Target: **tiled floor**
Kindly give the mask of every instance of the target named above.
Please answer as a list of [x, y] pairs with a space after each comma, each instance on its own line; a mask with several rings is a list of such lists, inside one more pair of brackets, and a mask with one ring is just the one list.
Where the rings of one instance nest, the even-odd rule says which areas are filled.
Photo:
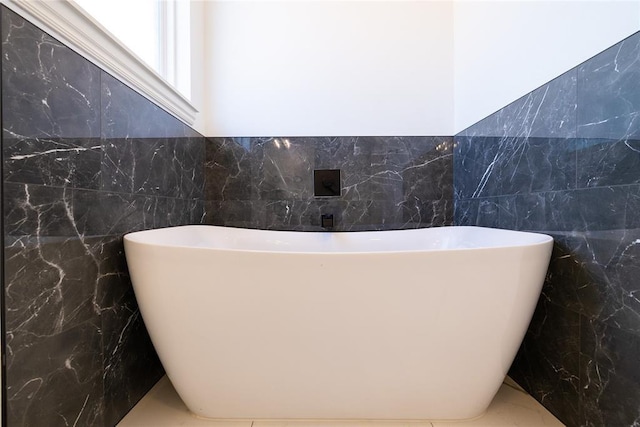
[[397, 422], [375, 421], [247, 421], [219, 421], [197, 418], [190, 413], [176, 393], [167, 377], [164, 377], [133, 409], [118, 425], [118, 427], [172, 427], [177, 426], [200, 427], [385, 427], [480, 427], [507, 426], [530, 427], [563, 426], [556, 418], [530, 396], [508, 384], [503, 384], [485, 415], [474, 420], [461, 422]]

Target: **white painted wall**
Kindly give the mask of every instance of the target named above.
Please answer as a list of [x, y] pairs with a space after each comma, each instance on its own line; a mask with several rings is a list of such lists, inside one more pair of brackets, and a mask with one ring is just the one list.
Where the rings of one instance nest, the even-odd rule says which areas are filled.
[[256, 1], [210, 1], [205, 4], [206, 38], [205, 53], [207, 116], [207, 134], [212, 136], [321, 135], [451, 135], [453, 131], [453, 1]]
[[455, 54], [455, 133], [462, 130], [616, 43], [640, 29], [640, 1], [598, 1], [594, 0], [572, 1], [496, 1], [456, 0], [455, 7], [454, 50]]
[[388, 1], [272, 0], [218, 1], [201, 2], [205, 37], [203, 58], [204, 82], [193, 93], [204, 100], [194, 102], [202, 112], [198, 121], [207, 134], [216, 136], [299, 135], [450, 135], [460, 131], [640, 29], [640, 1], [636, 0], [496, 0]]
[[191, 0], [191, 20], [191, 103], [174, 91], [154, 73], [142, 66], [129, 50], [113, 43], [93, 20], [81, 13], [68, 1], [0, 0], [103, 68], [184, 119], [205, 135], [448, 135], [456, 133], [640, 29], [640, 0], [415, 0]]

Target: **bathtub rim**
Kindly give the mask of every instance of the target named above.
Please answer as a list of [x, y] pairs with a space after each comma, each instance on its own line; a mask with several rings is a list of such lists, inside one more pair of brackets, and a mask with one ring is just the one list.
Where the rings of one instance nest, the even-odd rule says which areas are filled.
[[[200, 225], [185, 225], [156, 228], [128, 233], [123, 236], [124, 245], [131, 244], [170, 249], [181, 249], [230, 252], [241, 254], [280, 254], [289, 256], [318, 255], [334, 256], [359, 255], [395, 255], [408, 253], [459, 252], [543, 246], [553, 244], [554, 238], [548, 234], [532, 231], [525, 231], [476, 226], [449, 226], [386, 230], [375, 231], [371, 230], [363, 231], [302, 231], [257, 229], [198, 224]], [[184, 241], [180, 242], [165, 242], [151, 241], [147, 238], [153, 234], [161, 234], [175, 232], [179, 229], [211, 229], [213, 228], [230, 232], [265, 234], [298, 235], [303, 234], [311, 236], [338, 234], [349, 234], [360, 235], [368, 233], [405, 234], [412, 232], [429, 233], [425, 230], [460, 229], [472, 229], [484, 232], [489, 230], [503, 234], [519, 235], [527, 238], [522, 241], [514, 241], [506, 244], [466, 247], [438, 248], [411, 248], [388, 250], [360, 250], [346, 251], [310, 250], [293, 250], [289, 248], [271, 249], [259, 249], [205, 246], [190, 244]]]

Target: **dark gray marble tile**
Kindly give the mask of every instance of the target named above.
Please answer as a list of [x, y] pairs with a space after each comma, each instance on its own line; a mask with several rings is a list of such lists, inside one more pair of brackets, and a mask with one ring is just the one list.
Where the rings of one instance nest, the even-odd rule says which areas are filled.
[[604, 187], [592, 189], [576, 191], [574, 212], [578, 213], [576, 220], [580, 225], [577, 229], [593, 231], [604, 230], [615, 230], [625, 228], [626, 222], [626, 210], [628, 197], [630, 188], [626, 187]]
[[[640, 196], [635, 197], [640, 191], [628, 186], [619, 186], [577, 190], [521, 194], [516, 195], [473, 199], [460, 199], [456, 201], [459, 210], [456, 214], [457, 225], [483, 225], [522, 230], [556, 232], [620, 230], [630, 226], [639, 227], [633, 212], [640, 202]], [[479, 210], [483, 205], [485, 209]]]
[[25, 184], [5, 183], [3, 190], [4, 206], [4, 219], [5, 235], [18, 236], [31, 236], [39, 238], [47, 236], [78, 236], [73, 219], [72, 210], [72, 190], [68, 189]]
[[554, 231], [563, 231], [585, 230], [585, 225], [580, 216], [580, 212], [581, 208], [580, 203], [586, 197], [578, 197], [580, 193], [577, 191], [560, 191], [554, 192], [544, 193], [545, 203], [544, 207], [545, 211], [546, 228], [542, 228], [543, 230]]
[[100, 188], [102, 146], [99, 138], [89, 139], [55, 138], [27, 138], [8, 136], [3, 137], [4, 175], [5, 182], [16, 182], [51, 186], [96, 189]]
[[575, 274], [579, 291], [580, 311], [587, 318], [621, 330], [640, 335], [640, 303], [636, 296], [640, 291], [640, 229], [622, 229], [603, 231], [587, 232], [572, 250], [573, 256], [579, 261], [580, 271]]
[[630, 426], [640, 424], [640, 386], [640, 367], [637, 356], [640, 352], [640, 336], [628, 333], [601, 323], [584, 319], [581, 324], [582, 345], [581, 352], [581, 394], [583, 413], [580, 425], [593, 427], [600, 426]]
[[342, 184], [341, 200], [355, 201], [370, 200], [376, 197], [373, 195], [376, 180], [381, 178], [375, 172], [371, 153], [372, 148], [368, 137], [354, 137], [318, 138], [307, 138], [308, 142], [315, 146], [315, 169], [340, 169]]
[[[401, 212], [398, 206], [391, 205], [381, 201], [359, 201], [348, 201], [343, 206], [343, 210], [338, 212], [338, 221], [334, 229], [337, 231], [368, 231], [394, 229], [399, 227], [400, 217]], [[334, 214], [336, 206], [329, 205], [324, 207], [321, 213], [327, 213]]]
[[[259, 209], [260, 202], [242, 200], [236, 201], [228, 201], [206, 200], [206, 206], [205, 223], [210, 225], [225, 226], [256, 229], [256, 228], [265, 229], [265, 222], [264, 209]], [[262, 212], [254, 215], [255, 210]]]
[[[367, 166], [371, 154], [373, 149], [370, 137], [355, 137], [322, 137], [304, 138], [311, 142], [316, 146], [315, 159], [315, 166], [319, 169], [336, 169], [340, 168], [351, 169], [356, 169]], [[366, 171], [359, 171], [362, 173]]]
[[453, 195], [453, 178], [452, 155], [448, 153], [434, 159], [430, 159], [426, 156], [414, 159], [400, 172], [403, 180], [403, 197], [407, 200], [415, 199], [428, 200], [437, 200], [452, 199]]
[[[9, 384], [14, 384], [8, 411], [21, 421], [15, 425], [70, 425], [77, 419], [85, 425], [102, 425], [103, 412], [106, 425], [114, 425], [157, 380], [162, 370], [140, 318], [128, 275], [121, 236], [103, 238], [67, 239], [36, 239], [25, 237], [14, 239], [5, 251], [8, 285], [6, 289]], [[105, 393], [103, 398], [103, 376]]]
[[47, 185], [89, 188], [98, 188], [100, 177], [100, 124], [99, 120], [100, 90], [100, 70], [74, 52], [7, 9], [2, 12], [3, 65], [2, 92], [4, 176], [5, 181]]
[[500, 138], [459, 136], [455, 136], [454, 154], [454, 175], [453, 179], [456, 199], [466, 199], [487, 196], [494, 194], [499, 195], [498, 167], [496, 164], [500, 154], [501, 147]]
[[73, 190], [73, 215], [77, 229], [83, 236], [95, 236], [120, 235], [125, 233], [169, 225], [168, 220], [168, 214], [166, 210], [168, 204], [161, 202], [162, 198], [140, 195], [80, 190]]
[[477, 218], [478, 208], [478, 199], [466, 199], [462, 200], [458, 199], [454, 199], [453, 204], [454, 208], [453, 217], [453, 225], [458, 226], [468, 226], [475, 225], [479, 222]]
[[6, 372], [7, 426], [35, 426], [103, 425], [103, 416], [105, 409], [103, 394], [101, 332], [100, 326], [94, 322], [85, 322], [74, 327], [51, 335], [42, 335], [35, 339], [34, 335], [17, 331], [7, 332], [7, 368]]
[[[131, 150], [133, 157], [129, 159], [132, 170], [133, 185], [131, 193], [164, 196], [170, 196], [170, 191], [168, 188], [168, 179], [172, 171], [167, 167], [170, 162], [169, 156], [171, 150], [168, 138], [149, 138], [147, 139], [127, 139], [125, 144], [118, 144], [116, 148], [121, 148], [125, 145], [131, 144]], [[105, 149], [105, 157], [109, 157], [111, 153]], [[124, 159], [124, 156], [118, 154], [117, 159]], [[106, 172], [104, 177], [107, 178]], [[124, 181], [129, 183], [129, 180]]]
[[[411, 160], [410, 156], [401, 154], [395, 155], [372, 155], [369, 171], [368, 175], [361, 182], [360, 188], [356, 187], [358, 195], [364, 199], [383, 201], [386, 200], [403, 200], [405, 192], [405, 183], [402, 171]], [[365, 182], [369, 187], [364, 187]]]
[[572, 189], [576, 188], [576, 155], [573, 140], [541, 138], [518, 138], [508, 137], [498, 138], [476, 137], [457, 138], [456, 155], [460, 156], [455, 163], [457, 175], [454, 179], [457, 196], [461, 198], [496, 196], [514, 194], [524, 194], [535, 192]]
[[204, 202], [194, 199], [180, 199], [116, 193], [75, 190], [73, 194], [73, 215], [78, 232], [85, 236], [120, 235], [130, 232], [148, 229], [189, 224], [199, 224], [205, 219]]
[[542, 298], [575, 313], [584, 313], [588, 311], [593, 311], [593, 301], [598, 298], [597, 292], [592, 287], [584, 286], [588, 281], [589, 272], [585, 265], [585, 259], [577, 253], [577, 249], [586, 245], [586, 241], [582, 233], [551, 233], [554, 240], [554, 246], [548, 270], [542, 292]]
[[401, 202], [399, 206], [401, 209], [401, 222], [395, 224], [390, 227], [394, 229], [413, 228], [417, 228], [437, 226], [446, 226], [453, 225], [453, 203], [451, 199], [431, 200], [424, 201], [415, 199]]
[[102, 328], [104, 336], [104, 359], [103, 363], [105, 412], [104, 419], [104, 425], [116, 425], [120, 420], [147, 392], [164, 374], [163, 368], [156, 354], [140, 314], [132, 288], [123, 293], [110, 291], [111, 307], [102, 314]]
[[186, 128], [183, 123], [159, 107], [108, 74], [103, 72], [101, 79], [101, 137], [107, 140], [118, 139], [179, 138], [194, 136], [194, 132]]
[[84, 241], [86, 247], [91, 256], [97, 272], [96, 278], [91, 282], [94, 296], [93, 299], [93, 306], [96, 313], [103, 315], [105, 312], [118, 310], [118, 302], [122, 299], [117, 297], [130, 289], [131, 285], [126, 260], [122, 235], [106, 236], [89, 238]]
[[204, 184], [204, 138], [167, 138], [157, 137], [141, 139], [108, 139], [103, 142], [104, 157], [102, 166], [103, 190], [181, 198], [203, 198]]
[[[159, 212], [165, 212], [164, 215], [158, 213], [157, 218], [154, 222], [154, 227], [175, 226], [198, 223], [192, 219], [193, 215], [191, 210], [196, 208], [194, 200], [188, 200], [169, 198], [158, 198], [158, 205], [160, 205]], [[166, 222], [162, 221], [166, 219]]]
[[[275, 137], [271, 138], [214, 138], [207, 141], [207, 200], [222, 202], [209, 204], [213, 210], [208, 216], [207, 223], [258, 228], [262, 226], [273, 229], [320, 230], [320, 215], [328, 209], [336, 217], [336, 230], [371, 230], [448, 224], [452, 222], [452, 137]], [[342, 193], [334, 199], [315, 198], [313, 194], [313, 169], [341, 169]]]
[[315, 200], [311, 199], [307, 201], [294, 200], [266, 201], [264, 210], [266, 222], [265, 229], [301, 231], [327, 231], [321, 225], [321, 215], [333, 215], [334, 227], [328, 231], [351, 231], [355, 229], [371, 229], [371, 208], [372, 202], [350, 201], [335, 199], [321, 199]]
[[500, 198], [483, 198], [479, 199], [455, 199], [454, 225], [459, 226], [476, 226], [500, 228]]
[[349, 231], [382, 230], [452, 225], [452, 200], [442, 200], [403, 202], [398, 204], [381, 201], [367, 201], [331, 199], [303, 200], [249, 201], [225, 202], [215, 201], [207, 202], [207, 224], [251, 228], [300, 231], [326, 231], [321, 226], [321, 215], [326, 214], [334, 215], [334, 226], [331, 231]]
[[143, 229], [144, 218], [140, 204], [143, 198], [121, 193], [112, 193], [77, 190], [73, 194], [73, 214], [78, 230], [84, 235], [108, 235]]
[[624, 228], [627, 208], [627, 200], [630, 189], [626, 187], [603, 187], [590, 189], [567, 191], [545, 193], [545, 205], [547, 230], [566, 231], [585, 231], [616, 230]]
[[195, 199], [153, 198], [146, 198], [145, 205], [149, 207], [145, 210], [146, 222], [155, 228], [194, 224], [199, 224], [203, 223], [205, 215], [205, 205], [203, 201]]
[[206, 224], [206, 201], [199, 199], [192, 199], [186, 201], [187, 207], [187, 211], [189, 215], [188, 222], [182, 224]]
[[102, 181], [101, 190], [187, 199], [203, 198], [204, 193], [204, 181], [205, 145], [204, 138], [161, 109], [110, 76], [104, 75], [102, 85], [102, 144], [103, 158], [101, 167]]
[[101, 329], [103, 333], [103, 357], [101, 369], [104, 380], [105, 418], [104, 425], [115, 425], [128, 411], [158, 380], [164, 372], [152, 345], [140, 314], [127, 270], [123, 244], [121, 236], [103, 238], [92, 249], [99, 257], [99, 268], [102, 273], [97, 283], [96, 306], [100, 313]]
[[[93, 208], [101, 210], [101, 202], [119, 212], [124, 212], [125, 221], [117, 217], [111, 224], [104, 222], [110, 213], [98, 219], [107, 229], [97, 231], [102, 234], [108, 231], [121, 234], [113, 238], [86, 238], [81, 214], [76, 223], [79, 227], [82, 238], [47, 237], [45, 227], [27, 227], [23, 224], [21, 232], [34, 234], [20, 235], [10, 240], [10, 246], [5, 249], [6, 307], [6, 324], [8, 336], [8, 352], [21, 358], [30, 357], [29, 349], [44, 351], [42, 346], [51, 345], [49, 358], [62, 357], [56, 342], [84, 325], [102, 319], [102, 326], [95, 327], [96, 331], [110, 331], [111, 335], [132, 342], [120, 352], [109, 347], [108, 375], [110, 391], [103, 402], [101, 381], [98, 390], [89, 390], [89, 384], [69, 385], [69, 374], [64, 371], [48, 373], [46, 378], [34, 378], [38, 386], [28, 394], [43, 393], [30, 403], [24, 393], [32, 385], [20, 386], [9, 406], [25, 425], [38, 425], [35, 420], [40, 420], [48, 425], [66, 425], [50, 417], [57, 414], [67, 418], [71, 410], [77, 410], [75, 419], [86, 420], [87, 425], [102, 425], [94, 417], [102, 417], [103, 405], [107, 406], [108, 425], [113, 425], [149, 388], [162, 372], [156, 359], [136, 310], [124, 259], [121, 236], [124, 231], [118, 229], [131, 227], [125, 211], [133, 199], [133, 212], [138, 211], [136, 201], [142, 200], [142, 215], [148, 215], [144, 201], [158, 199], [129, 196], [129, 200], [107, 193], [79, 190], [76, 196]], [[192, 215], [203, 215], [204, 211], [194, 200], [161, 199], [168, 203], [150, 216], [165, 221], [161, 226], [188, 222]], [[63, 196], [63, 189], [28, 186], [28, 200], [36, 206], [55, 207], [57, 198]], [[77, 358], [80, 368], [73, 366], [75, 359], [66, 361], [66, 370], [89, 369], [102, 380], [102, 367], [88, 367], [82, 355]], [[15, 378], [17, 385], [25, 376], [15, 363], [8, 366], [8, 378]], [[34, 208], [35, 216], [42, 218], [49, 213], [44, 209]], [[70, 393], [68, 399], [54, 398], [62, 390]], [[119, 296], [117, 289], [125, 287], [130, 294]], [[100, 355], [101, 338], [98, 338], [96, 352]], [[18, 190], [26, 187], [10, 184]], [[85, 215], [97, 215], [94, 210]], [[49, 410], [38, 405], [50, 405]], [[35, 191], [44, 190], [44, 196]], [[81, 399], [79, 409], [76, 400]]]
[[265, 209], [266, 229], [305, 231], [327, 231], [321, 227], [321, 216], [325, 214], [334, 216], [334, 226], [330, 231], [349, 231], [370, 230], [394, 228], [397, 223], [396, 212], [389, 216], [379, 204], [372, 201], [356, 201], [333, 199], [314, 199], [306, 201], [298, 201], [300, 200], [265, 202]]
[[[31, 139], [85, 139], [100, 137], [100, 70], [94, 65], [5, 7], [2, 12], [2, 23], [1, 27], [3, 56], [2, 77], [2, 104], [4, 137], [11, 137], [22, 140]], [[60, 156], [65, 156], [65, 152], [61, 148]], [[32, 154], [37, 155], [39, 151], [33, 150]]]
[[578, 187], [597, 187], [640, 183], [640, 141], [636, 139], [615, 140], [593, 139], [580, 139], [577, 152]]
[[90, 242], [73, 238], [39, 237], [22, 237], [9, 240], [4, 250], [5, 262], [4, 270], [5, 284], [5, 326], [7, 333], [15, 336], [20, 335], [24, 337], [20, 345], [27, 346], [34, 344], [42, 337], [55, 335], [83, 323], [94, 320], [97, 314], [94, 305], [96, 280], [99, 274], [97, 262], [89, 248]]
[[402, 200], [417, 197], [423, 200], [430, 200], [452, 197], [452, 167], [451, 162], [452, 138], [448, 137], [351, 137], [328, 139], [316, 138], [319, 140], [316, 157], [318, 167], [341, 168], [345, 177], [345, 189], [343, 200]]
[[498, 223], [500, 228], [530, 231], [541, 231], [548, 230], [547, 207], [546, 193], [534, 193], [532, 194], [521, 194], [510, 196], [505, 196], [497, 198], [498, 208]]
[[449, 199], [453, 198], [453, 158], [452, 151], [453, 143], [452, 138], [440, 137], [390, 137], [386, 138], [370, 138], [372, 147], [370, 179], [371, 179], [371, 195], [363, 199], [384, 200], [411, 200], [415, 199], [426, 200]]
[[513, 164], [513, 169], [507, 167], [506, 172], [509, 185], [505, 189], [505, 193], [527, 192], [531, 192], [567, 190], [576, 188], [576, 156], [575, 143], [573, 139], [540, 138], [529, 138], [525, 143], [523, 157]]
[[102, 180], [100, 190], [128, 193], [133, 193], [137, 190], [135, 177], [136, 171], [136, 148], [132, 140], [123, 138], [110, 138], [102, 140], [102, 146], [103, 156], [101, 166], [101, 172]]
[[452, 137], [448, 136], [387, 136], [381, 137], [369, 136], [357, 138], [363, 143], [367, 145], [372, 155], [406, 155], [412, 157], [419, 157], [427, 153], [432, 153], [433, 158], [439, 157], [444, 154], [451, 152]]
[[545, 298], [574, 312], [579, 313], [587, 319], [611, 325], [613, 327], [634, 333], [638, 332], [638, 321], [640, 317], [640, 307], [634, 296], [638, 291], [638, 284], [635, 278], [638, 273], [638, 255], [635, 247], [638, 234], [637, 230], [611, 230], [591, 232], [576, 232], [564, 234], [553, 234], [555, 245], [543, 292]]
[[637, 213], [640, 212], [640, 185], [632, 185], [624, 187], [627, 191], [626, 207], [625, 216], [625, 228], [630, 229], [640, 228], [640, 215]]
[[277, 138], [252, 138], [253, 166], [252, 164], [253, 181], [258, 194], [253, 197], [259, 200], [275, 200], [308, 199], [313, 197], [313, 172], [315, 161], [315, 145], [313, 141], [305, 138], [290, 138], [281, 137]]
[[204, 199], [205, 175], [205, 138], [200, 136], [191, 137], [175, 138], [170, 141], [171, 154], [167, 172], [170, 173], [167, 186], [168, 192], [164, 194], [168, 197], [173, 197], [181, 199]]
[[577, 112], [578, 138], [600, 138], [625, 141], [640, 138], [640, 92], [637, 87], [637, 83], [640, 78], [640, 36], [636, 34], [619, 43], [590, 59], [577, 68], [578, 78], [578, 108]]
[[252, 188], [252, 167], [251, 138], [207, 138], [206, 143], [205, 182], [205, 200], [226, 200], [230, 201], [251, 200], [253, 195], [258, 191]]
[[330, 214], [334, 216], [334, 231], [343, 230], [346, 225], [345, 216], [345, 211], [348, 205], [348, 202], [335, 199], [311, 200], [288, 200], [266, 201], [264, 214], [266, 223], [264, 228], [268, 229], [300, 231], [322, 231], [321, 222], [321, 214]]
[[574, 426], [580, 425], [581, 414], [580, 397], [580, 316], [541, 297], [522, 345], [509, 372], [510, 376], [530, 394], [540, 402], [552, 413], [566, 424]]
[[395, 203], [390, 201], [372, 200], [368, 201], [349, 201], [341, 213], [342, 223], [338, 224], [338, 231], [366, 231], [389, 230], [424, 227], [427, 221], [438, 227], [443, 220], [445, 213], [440, 211], [435, 205], [444, 201], [419, 201]]

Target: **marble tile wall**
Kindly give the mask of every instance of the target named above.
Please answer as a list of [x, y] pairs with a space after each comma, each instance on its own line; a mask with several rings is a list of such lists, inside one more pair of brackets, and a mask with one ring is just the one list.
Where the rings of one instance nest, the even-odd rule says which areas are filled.
[[113, 426], [164, 373], [145, 329], [131, 288], [123, 252], [122, 237], [127, 232], [162, 226], [201, 223], [204, 217], [204, 138], [162, 110], [3, 6], [0, 25], [2, 34], [2, 144], [4, 272], [7, 426]]
[[525, 340], [509, 374], [568, 426], [627, 426], [640, 424], [640, 214], [640, 55], [640, 35], [636, 34], [532, 92], [461, 133], [455, 137], [454, 165], [455, 225], [479, 225], [544, 232], [555, 237], [555, 247], [543, 292]]
[[[453, 175], [452, 162], [452, 137], [272, 137], [268, 138], [207, 138], [205, 197], [207, 201], [207, 224], [253, 228], [307, 231], [323, 231], [320, 221], [323, 214], [334, 215], [334, 231], [381, 230], [451, 225], [453, 217], [452, 190]], [[342, 194], [338, 197], [314, 197], [313, 169], [340, 169], [342, 177]]]

